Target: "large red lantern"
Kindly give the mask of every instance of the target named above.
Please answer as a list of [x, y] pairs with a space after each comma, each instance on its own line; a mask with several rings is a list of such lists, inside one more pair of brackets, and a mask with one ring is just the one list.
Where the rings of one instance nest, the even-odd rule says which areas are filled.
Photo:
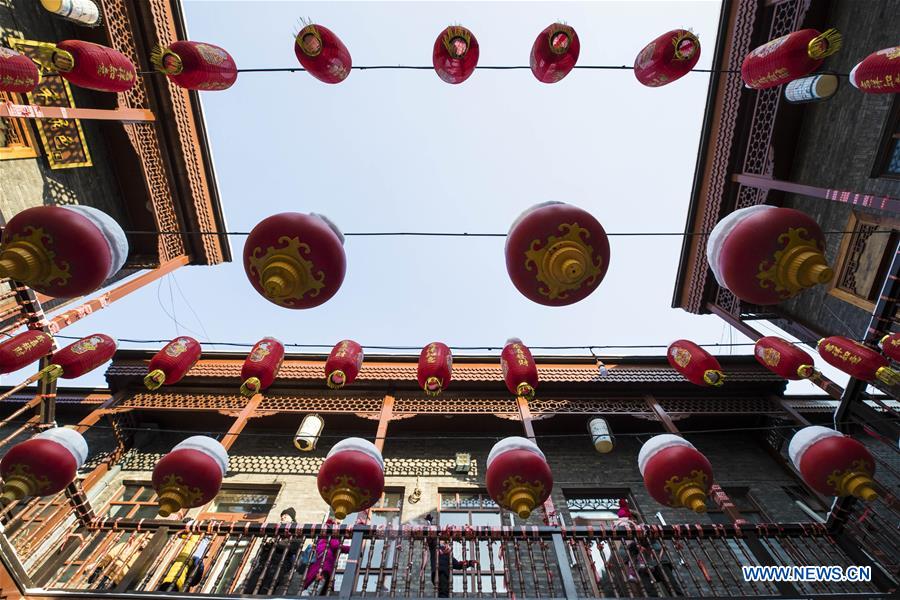
[[167, 75], [170, 81], [183, 88], [203, 91], [228, 89], [235, 83], [238, 73], [234, 60], [228, 52], [220, 47], [212, 44], [190, 41], [177, 41], [164, 48], [156, 45], [151, 54], [151, 62], [157, 70]]
[[885, 336], [879, 341], [879, 347], [885, 356], [896, 362], [900, 362], [900, 332], [896, 332]]
[[529, 399], [533, 399], [538, 381], [538, 373], [535, 361], [528, 347], [523, 344], [519, 338], [513, 338], [508, 341], [501, 353], [501, 366], [506, 386], [511, 393]]
[[639, 82], [648, 87], [658, 87], [666, 85], [682, 77], [693, 69], [700, 57], [700, 45], [698, 37], [690, 31], [682, 29], [676, 29], [663, 34], [644, 47], [637, 56], [634, 63], [634, 73]]
[[829, 29], [822, 33], [814, 29], [803, 29], [772, 40], [750, 52], [744, 59], [741, 69], [742, 79], [747, 86], [754, 89], [765, 89], [775, 87], [811, 73], [819, 67], [825, 58], [837, 52], [841, 47], [841, 36], [836, 29]]
[[334, 346], [325, 364], [326, 384], [330, 389], [339, 389], [353, 382], [356, 378], [362, 366], [364, 358], [363, 347], [353, 340], [343, 340]]
[[155, 465], [152, 477], [152, 484], [158, 495], [159, 515], [164, 518], [183, 509], [202, 506], [211, 501], [218, 493], [224, 476], [228, 469], [228, 452], [216, 439], [205, 436], [192, 436], [179, 443]]
[[858, 441], [832, 429], [820, 426], [808, 426], [798, 431], [793, 437], [789, 445], [789, 457], [808, 485], [825, 496], [853, 496], [868, 502], [877, 498], [878, 494], [874, 488], [875, 461], [866, 447]]
[[872, 349], [860, 343], [842, 336], [832, 336], [819, 340], [817, 347], [819, 353], [828, 363], [855, 378], [869, 382], [880, 381], [888, 385], [900, 385], [900, 374], [890, 368], [888, 360], [883, 356]]
[[41, 81], [40, 72], [33, 60], [24, 55], [9, 49], [0, 47], [0, 92], [23, 93], [31, 92]]
[[479, 45], [476, 38], [467, 28], [460, 26], [448, 26], [436, 39], [433, 50], [433, 65], [437, 74], [445, 83], [458, 84], [463, 82], [471, 76], [477, 65], [479, 57]]
[[196, 340], [188, 336], [181, 336], [165, 345], [151, 360], [149, 366], [149, 372], [144, 378], [144, 385], [151, 390], [155, 390], [164, 385], [172, 385], [181, 380], [200, 358], [202, 351], [201, 344]]
[[84, 464], [88, 454], [88, 446], [82, 435], [73, 429], [56, 427], [40, 433], [26, 441], [15, 445], [7, 452], [0, 463], [0, 474], [3, 480], [2, 493], [0, 503], [5, 504], [29, 496], [49, 496], [61, 491], [74, 480], [78, 469]]
[[448, 346], [440, 342], [433, 342], [422, 349], [418, 362], [417, 371], [417, 381], [428, 396], [436, 396], [449, 386], [452, 374], [452, 352]]
[[850, 84], [866, 93], [900, 93], [900, 45], [876, 51], [868, 56], [851, 70], [849, 77]]
[[93, 334], [77, 341], [61, 349], [51, 357], [51, 364], [42, 370], [43, 376], [46, 381], [51, 382], [59, 378], [72, 379], [79, 377], [93, 370], [112, 359], [117, 347], [115, 340], [104, 334]]
[[256, 343], [245, 360], [241, 372], [242, 385], [239, 392], [244, 396], [249, 397], [270, 387], [277, 376], [285, 356], [285, 349], [283, 344], [277, 339], [270, 337], [266, 337]]
[[577, 62], [580, 51], [580, 42], [574, 28], [560, 23], [554, 23], [543, 30], [537, 37], [533, 45], [530, 58], [530, 67], [535, 77], [541, 82], [550, 84], [558, 82], [571, 72]]
[[707, 512], [705, 501], [713, 481], [713, 474], [711, 465], [704, 455], [685, 439], [673, 434], [662, 434], [653, 437], [642, 445], [638, 458], [638, 465], [647, 490], [654, 499], [661, 504], [675, 508], [684, 507], [699, 513]]
[[112, 48], [81, 40], [66, 40], [52, 46], [40, 50], [40, 62], [46, 67], [54, 70], [72, 84], [89, 89], [107, 92], [124, 92], [130, 90], [137, 81], [137, 73], [134, 65], [125, 55]]
[[515, 287], [525, 296], [536, 303], [551, 306], [569, 305], [582, 300], [594, 291], [603, 279], [609, 266], [610, 250], [608, 238], [603, 227], [590, 213], [571, 205], [559, 202], [545, 202], [534, 206], [522, 213], [513, 224], [508, 234], [505, 249], [507, 271]]
[[37, 330], [29, 330], [25, 332], [8, 339], [0, 343], [0, 374], [13, 372], [23, 368], [53, 351], [53, 338], [45, 332]]
[[829, 282], [835, 276], [825, 259], [825, 238], [819, 225], [805, 213], [789, 208], [758, 205], [735, 211], [721, 220], [712, 231], [707, 242], [707, 257], [709, 265], [719, 285], [729, 290], [739, 299], [759, 305], [773, 305], [790, 298], [807, 288]]
[[504, 509], [513, 511], [522, 519], [527, 519], [533, 510], [549, 498], [553, 485], [553, 476], [544, 454], [534, 442], [526, 438], [514, 436], [505, 438], [493, 446], [487, 459], [485, 480], [488, 493], [493, 500]]
[[321, 25], [312, 24], [303, 28], [296, 36], [294, 47], [295, 55], [302, 66], [314, 77], [323, 82], [331, 84], [341, 83], [350, 73], [352, 68], [352, 60], [349, 52], [343, 43], [332, 31]]
[[318, 472], [317, 484], [320, 495], [332, 509], [337, 519], [342, 520], [349, 514], [370, 508], [381, 498], [384, 488], [384, 461], [380, 452], [372, 443], [360, 438], [347, 438], [334, 445], [328, 453]]
[[37, 291], [49, 296], [68, 298], [84, 295], [95, 290], [122, 267], [128, 255], [128, 242], [120, 226], [110, 217], [101, 211], [87, 206], [41, 206], [27, 209], [15, 215], [4, 228], [0, 248], [0, 275], [25, 283]]
[[336, 294], [344, 279], [346, 268], [346, 261], [343, 245], [343, 235], [333, 223], [321, 215], [296, 213], [281, 213], [266, 218], [255, 226], [247, 238], [244, 249], [244, 268], [253, 287], [268, 300], [285, 308], [298, 309], [311, 308], [322, 304]]
[[725, 376], [719, 363], [716, 358], [696, 344], [690, 341], [681, 339], [671, 343], [667, 351], [667, 358], [670, 365], [685, 377], [688, 381], [701, 386], [721, 386], [725, 380]]
[[815, 374], [814, 360], [807, 352], [785, 340], [772, 336], [761, 337], [756, 343], [754, 354], [758, 362], [773, 372], [788, 380], [798, 380], [810, 378]]

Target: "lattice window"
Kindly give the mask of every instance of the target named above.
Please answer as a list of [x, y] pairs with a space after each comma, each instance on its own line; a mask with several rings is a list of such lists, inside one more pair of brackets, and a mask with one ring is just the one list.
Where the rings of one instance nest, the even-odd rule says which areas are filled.
[[266, 396], [260, 404], [260, 410], [276, 410], [280, 412], [313, 412], [380, 413], [384, 397], [380, 395], [365, 395], [348, 391], [323, 391], [313, 396]]
[[873, 311], [885, 278], [888, 273], [898, 239], [900, 222], [885, 216], [852, 212], [844, 231], [854, 232], [843, 236], [835, 268], [838, 274], [830, 285], [829, 294], [869, 312]]
[[398, 395], [395, 401], [394, 408], [394, 413], [421, 414], [504, 414], [519, 414], [515, 399], [509, 396], [499, 397], [473, 397], [444, 392], [440, 397], [430, 397], [422, 393], [406, 394]]
[[782, 412], [778, 406], [766, 398], [686, 398], [672, 399], [658, 398], [659, 403], [666, 412], [672, 414], [686, 413], [693, 414], [755, 414], [778, 413]]
[[886, 118], [871, 174], [872, 177], [882, 177], [896, 179], [900, 179], [900, 97], [895, 97]]
[[[27, 119], [2, 117], [0, 121], [0, 160], [35, 158], [40, 155], [36, 140]], [[0, 91], [0, 103], [8, 101], [18, 104], [23, 102], [19, 95]]]
[[121, 486], [115, 493], [107, 505], [98, 515], [111, 518], [148, 519], [158, 518], [158, 507], [156, 503], [157, 495], [150, 482], [123, 482]]
[[529, 402], [529, 408], [533, 414], [632, 414], [653, 413], [643, 399], [613, 399], [607, 398], [599, 399], [551, 399], [539, 398]]
[[226, 410], [240, 410], [246, 405], [247, 399], [238, 395], [197, 394], [159, 393], [150, 394], [146, 393], [138, 393], [123, 401], [119, 406], [129, 408], [161, 408], [195, 410], [201, 409]]

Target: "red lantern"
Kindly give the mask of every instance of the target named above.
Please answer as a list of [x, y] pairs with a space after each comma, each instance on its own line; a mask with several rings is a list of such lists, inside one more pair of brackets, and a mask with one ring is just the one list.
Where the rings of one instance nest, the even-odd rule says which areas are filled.
[[883, 337], [879, 343], [879, 347], [887, 357], [896, 362], [900, 362], [900, 331]]
[[51, 364], [42, 370], [45, 381], [52, 382], [58, 378], [73, 379], [81, 376], [93, 370], [112, 359], [117, 347], [115, 340], [104, 334], [93, 334], [77, 341], [65, 347], [54, 354], [51, 359]]
[[349, 74], [352, 68], [352, 62], [350, 54], [342, 42], [332, 31], [321, 25], [312, 24], [303, 28], [296, 36], [294, 47], [295, 55], [302, 66], [313, 76], [320, 81], [331, 84], [341, 83]]
[[507, 270], [514, 285], [524, 296], [537, 303], [550, 306], [570, 305], [581, 300], [593, 292], [603, 279], [609, 266], [610, 250], [607, 235], [601, 224], [590, 213], [571, 205], [559, 202], [546, 202], [534, 206], [522, 213], [513, 224], [508, 234], [505, 249]]
[[512, 394], [529, 399], [533, 399], [538, 381], [538, 373], [536, 364], [530, 351], [518, 338], [509, 339], [501, 354], [501, 366], [505, 382], [508, 389]]
[[27, 209], [15, 215], [5, 227], [0, 245], [0, 275], [25, 283], [37, 291], [49, 296], [68, 298], [84, 295], [95, 290], [122, 267], [128, 255], [128, 242], [121, 228], [111, 217], [96, 209], [84, 206], [41, 206]]
[[880, 381], [891, 386], [900, 384], [900, 374], [890, 368], [888, 360], [880, 354], [856, 341], [840, 336], [832, 336], [819, 340], [817, 347], [819, 353], [829, 364], [858, 379], [869, 382]]
[[487, 458], [485, 479], [488, 492], [492, 499], [504, 509], [513, 511], [522, 519], [528, 519], [533, 510], [549, 498], [553, 485], [552, 473], [543, 453], [534, 442], [525, 438], [514, 436], [505, 438], [494, 445]]
[[452, 373], [452, 352], [448, 346], [440, 342], [433, 342], [422, 349], [418, 362], [417, 375], [418, 382], [428, 396], [436, 396], [449, 386]]
[[463, 82], [471, 76], [477, 65], [479, 57], [479, 46], [476, 38], [469, 30], [461, 26], [451, 26], [443, 30], [436, 40], [433, 49], [433, 65], [437, 74], [445, 83], [458, 84]]
[[550, 84], [560, 81], [574, 68], [580, 53], [580, 42], [574, 28], [560, 23], [554, 23], [543, 30], [538, 36], [533, 45], [530, 60], [530, 67], [535, 77], [541, 82]]
[[755, 345], [755, 356], [758, 362], [783, 378], [791, 380], [798, 380], [810, 378], [815, 372], [814, 361], [812, 357], [800, 348], [783, 339], [771, 336], [759, 338]]
[[695, 67], [700, 57], [700, 45], [698, 37], [690, 31], [682, 29], [676, 29], [663, 34], [645, 46], [637, 56], [634, 63], [634, 73], [639, 82], [648, 87], [661, 87], [681, 78]]
[[41, 75], [35, 63], [29, 57], [9, 49], [0, 47], [0, 92], [23, 93], [31, 92], [41, 81]]
[[149, 365], [149, 372], [144, 379], [145, 386], [150, 390], [155, 390], [164, 385], [172, 385], [181, 380], [200, 358], [202, 351], [200, 343], [196, 340], [188, 336], [182, 336], [170, 342], [159, 351], [152, 359]]
[[58, 493], [74, 480], [78, 469], [84, 464], [88, 454], [88, 446], [82, 435], [73, 429], [61, 428], [57, 427], [40, 433], [26, 441], [15, 445], [7, 452], [0, 463], [0, 474], [3, 480], [2, 493], [0, 503], [5, 504], [30, 496], [50, 496]]
[[53, 351], [53, 338], [48, 334], [38, 330], [29, 330], [0, 343], [0, 374], [13, 372], [23, 368]]
[[707, 512], [705, 501], [714, 478], [711, 465], [704, 455], [685, 439], [672, 434], [661, 434], [653, 437], [642, 446], [638, 458], [638, 465], [647, 490], [654, 499], [661, 504], [675, 508], [684, 507], [699, 513]]
[[353, 382], [356, 378], [362, 366], [364, 358], [363, 347], [353, 340], [343, 340], [334, 346], [325, 364], [326, 383], [330, 389], [339, 389]]
[[814, 29], [803, 29], [772, 40], [750, 52], [744, 59], [741, 69], [742, 78], [747, 87], [755, 89], [765, 89], [775, 87], [813, 72], [821, 65], [824, 59], [840, 50], [841, 46], [841, 36], [836, 29], [829, 29], [822, 33]]
[[186, 89], [203, 91], [228, 89], [235, 83], [238, 73], [234, 60], [228, 52], [220, 47], [212, 44], [190, 41], [176, 41], [167, 47], [155, 46], [151, 54], [151, 62], [158, 71], [165, 73], [172, 82]]
[[281, 213], [266, 218], [254, 227], [247, 238], [244, 249], [244, 269], [254, 288], [270, 301], [285, 308], [298, 309], [315, 307], [324, 303], [337, 293], [343, 281], [346, 269], [346, 261], [343, 245], [343, 236], [335, 225], [319, 214]]
[[808, 426], [798, 431], [793, 437], [789, 445], [789, 456], [806, 483], [821, 494], [828, 496], [853, 496], [868, 502], [877, 498], [878, 494], [874, 488], [875, 461], [866, 447], [861, 443], [832, 429], [820, 426]]
[[159, 515], [164, 518], [182, 509], [202, 506], [211, 501], [218, 493], [224, 476], [228, 469], [228, 452], [218, 441], [206, 436], [192, 436], [179, 443], [155, 465], [152, 477], [152, 484], [158, 495]]
[[256, 343], [245, 360], [241, 372], [241, 378], [243, 382], [240, 388], [241, 395], [249, 397], [270, 387], [277, 376], [283, 362], [285, 354], [285, 347], [278, 339], [266, 337]]
[[88, 89], [107, 92], [124, 92], [130, 90], [137, 82], [137, 74], [133, 63], [123, 54], [112, 48], [80, 40], [66, 40], [57, 44], [40, 50], [40, 61], [46, 68], [55, 70], [70, 83]]
[[707, 259], [718, 283], [742, 300], [759, 305], [772, 305], [792, 297], [807, 288], [830, 281], [834, 275], [825, 258], [825, 238], [819, 225], [805, 213], [793, 209], [761, 205], [736, 210], [721, 220], [712, 231], [707, 242]]
[[717, 359], [693, 342], [686, 340], [678, 340], [670, 344], [667, 353], [667, 358], [670, 365], [685, 377], [688, 381], [701, 386], [721, 386], [725, 380], [725, 376]]
[[369, 441], [359, 438], [347, 438], [334, 445], [328, 453], [318, 472], [317, 484], [320, 495], [332, 509], [337, 519], [342, 520], [349, 514], [370, 508], [381, 498], [384, 488], [384, 461], [379, 450]]
[[900, 93], [900, 45], [873, 52], [851, 70], [849, 77], [850, 83], [855, 87], [866, 93]]

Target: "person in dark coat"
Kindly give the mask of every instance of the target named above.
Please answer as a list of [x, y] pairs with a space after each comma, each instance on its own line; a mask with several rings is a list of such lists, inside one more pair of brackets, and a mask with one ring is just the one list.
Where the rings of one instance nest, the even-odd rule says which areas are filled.
[[[275, 541], [270, 541], [264, 544], [257, 556], [257, 563], [245, 582], [244, 589], [244, 594], [274, 594], [276, 589], [286, 582], [295, 563], [301, 548], [301, 541], [284, 538], [280, 538]], [[296, 511], [292, 506], [281, 511], [280, 520], [283, 525], [290, 525], [296, 522]], [[268, 565], [263, 575], [263, 569], [268, 558]]]
[[[428, 538], [432, 585], [437, 585], [439, 598], [445, 598], [450, 597], [452, 571], [465, 569], [478, 566], [478, 562], [474, 560], [459, 561], [452, 555], [452, 543], [446, 539], [438, 540], [434, 538]], [[425, 517], [430, 526], [433, 519], [430, 514]]]

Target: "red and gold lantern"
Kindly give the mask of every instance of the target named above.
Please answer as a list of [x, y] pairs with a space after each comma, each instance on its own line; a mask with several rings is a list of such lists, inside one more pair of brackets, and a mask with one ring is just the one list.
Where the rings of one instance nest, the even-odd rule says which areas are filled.
[[849, 77], [850, 84], [866, 93], [900, 93], [900, 45], [876, 51], [868, 56], [851, 70]]
[[228, 52], [220, 47], [212, 44], [190, 41], [177, 41], [164, 48], [156, 45], [151, 53], [151, 62], [157, 70], [167, 75], [170, 81], [183, 88], [203, 91], [228, 89], [235, 83], [238, 73], [234, 60]]
[[128, 255], [128, 242], [120, 226], [110, 217], [101, 211], [87, 206], [41, 206], [27, 209], [15, 215], [5, 227], [0, 244], [0, 275], [25, 283], [35, 290], [48, 296], [68, 298], [84, 295], [95, 290], [122, 267]]
[[239, 392], [244, 396], [249, 397], [270, 387], [277, 376], [283, 362], [285, 354], [284, 345], [277, 339], [270, 337], [266, 337], [256, 343], [245, 360], [241, 372], [242, 383]]
[[29, 330], [25, 332], [8, 339], [0, 343], [0, 374], [13, 372], [23, 368], [53, 351], [53, 338], [47, 333], [37, 330]]
[[707, 242], [707, 257], [709, 265], [719, 285], [729, 290], [739, 299], [759, 305], [772, 305], [793, 297], [805, 289], [830, 281], [834, 275], [825, 258], [825, 238], [819, 225], [808, 215], [795, 209], [758, 205], [735, 211], [721, 220], [712, 231]]
[[343, 43], [332, 31], [321, 25], [312, 24], [303, 28], [296, 36], [294, 47], [295, 55], [302, 66], [314, 77], [323, 82], [331, 84], [341, 83], [350, 73], [352, 68], [352, 60], [349, 52]]
[[852, 496], [868, 502], [877, 498], [878, 494], [874, 487], [875, 460], [863, 443], [832, 429], [820, 426], [808, 426], [798, 431], [793, 437], [789, 445], [789, 457], [808, 485], [823, 495], [844, 497]]
[[869, 382], [880, 381], [891, 386], [900, 384], [900, 374], [889, 367], [889, 361], [882, 355], [870, 348], [860, 343], [842, 336], [833, 336], [819, 340], [817, 347], [818, 352], [828, 363], [855, 378]]
[[744, 59], [741, 69], [742, 78], [747, 87], [755, 89], [765, 89], [775, 87], [813, 72], [821, 65], [824, 59], [840, 50], [841, 46], [841, 36], [836, 29], [829, 29], [822, 33], [814, 29], [803, 29], [772, 40], [750, 52]]
[[268, 300], [282, 307], [294, 309], [311, 308], [322, 304], [335, 295], [343, 282], [346, 269], [346, 259], [343, 247], [343, 235], [333, 223], [321, 215], [296, 213], [281, 213], [266, 218], [255, 226], [247, 238], [244, 249], [244, 268], [253, 287]]
[[24, 93], [31, 92], [41, 82], [41, 76], [38, 67], [29, 57], [9, 49], [0, 47], [0, 91], [11, 93]]
[[488, 492], [492, 499], [504, 509], [513, 511], [522, 519], [528, 519], [533, 510], [549, 498], [553, 485], [553, 476], [544, 454], [533, 441], [522, 437], [513, 436], [505, 438], [494, 445], [487, 458], [485, 479]]
[[673, 434], [662, 434], [653, 437], [642, 446], [638, 458], [638, 465], [647, 490], [654, 499], [661, 504], [675, 508], [684, 507], [699, 513], [707, 512], [705, 501], [713, 481], [713, 474], [711, 465], [704, 455], [685, 439]]
[[533, 74], [541, 82], [550, 84], [558, 82], [571, 72], [577, 62], [580, 51], [580, 42], [574, 28], [560, 23], [554, 23], [543, 30], [538, 36], [533, 45], [530, 60], [530, 66]]
[[172, 385], [181, 380], [200, 358], [202, 351], [201, 344], [196, 340], [188, 336], [181, 336], [165, 345], [151, 360], [149, 366], [149, 372], [144, 378], [144, 384], [150, 390], [155, 390], [164, 385]]
[[534, 206], [522, 213], [513, 224], [508, 234], [505, 249], [507, 271], [515, 287], [525, 296], [536, 303], [551, 306], [569, 305], [584, 299], [596, 289], [606, 274], [610, 258], [609, 242], [604, 228], [590, 213], [571, 205], [559, 202], [545, 202]]
[[421, 350], [417, 368], [417, 381], [428, 396], [436, 396], [449, 386], [452, 373], [452, 352], [448, 346], [440, 342], [433, 342]]
[[129, 90], [135, 85], [137, 78], [135, 66], [125, 55], [112, 48], [81, 40], [66, 40], [52, 46], [40, 50], [40, 61], [46, 68], [54, 70], [73, 85], [98, 91], [109, 92], [124, 92]]
[[448, 26], [436, 39], [433, 50], [433, 65], [437, 74], [445, 83], [458, 84], [463, 82], [471, 76], [477, 65], [479, 57], [479, 45], [476, 38], [467, 28], [460, 26]]
[[0, 503], [5, 504], [29, 496], [50, 496], [58, 493], [74, 480], [78, 469], [84, 464], [88, 454], [88, 446], [82, 435], [73, 429], [56, 427], [40, 433], [26, 441], [15, 445], [7, 452], [0, 463], [0, 471], [3, 481]]
[[885, 336], [880, 340], [879, 347], [882, 351], [884, 355], [895, 362], [900, 362], [900, 332], [896, 332]]
[[815, 374], [814, 360], [807, 352], [785, 340], [772, 336], [761, 337], [756, 343], [754, 354], [758, 362], [773, 372], [788, 380], [798, 380], [810, 378]]
[[725, 376], [717, 359], [695, 343], [682, 339], [671, 343], [667, 351], [668, 363], [690, 382], [702, 386], [721, 386], [725, 380]]
[[529, 399], [533, 399], [538, 381], [538, 373], [535, 361], [528, 347], [524, 345], [520, 339], [514, 338], [508, 340], [501, 353], [501, 366], [505, 382], [508, 389], [512, 394]]
[[61, 349], [51, 357], [51, 364], [42, 370], [44, 380], [50, 382], [59, 378], [72, 379], [79, 377], [93, 370], [112, 359], [117, 347], [115, 340], [104, 334], [93, 334], [77, 341]]
[[353, 340], [343, 340], [334, 346], [325, 364], [326, 384], [330, 389], [339, 389], [353, 382], [358, 375], [363, 363], [364, 357], [363, 347]]
[[349, 514], [370, 508], [381, 498], [384, 488], [384, 461], [380, 452], [372, 443], [360, 438], [347, 438], [334, 445], [328, 453], [318, 472], [317, 484], [320, 495], [332, 509], [337, 519], [342, 520]]
[[155, 465], [152, 477], [152, 484], [158, 495], [158, 514], [164, 518], [180, 510], [202, 506], [215, 498], [221, 486], [222, 480], [228, 469], [228, 452], [216, 439], [205, 436], [192, 436], [179, 443]]
[[634, 73], [639, 82], [648, 87], [660, 87], [668, 84], [682, 77], [693, 69], [700, 57], [700, 45], [698, 37], [690, 31], [682, 29], [676, 29], [663, 34], [644, 47], [637, 56], [634, 63]]

